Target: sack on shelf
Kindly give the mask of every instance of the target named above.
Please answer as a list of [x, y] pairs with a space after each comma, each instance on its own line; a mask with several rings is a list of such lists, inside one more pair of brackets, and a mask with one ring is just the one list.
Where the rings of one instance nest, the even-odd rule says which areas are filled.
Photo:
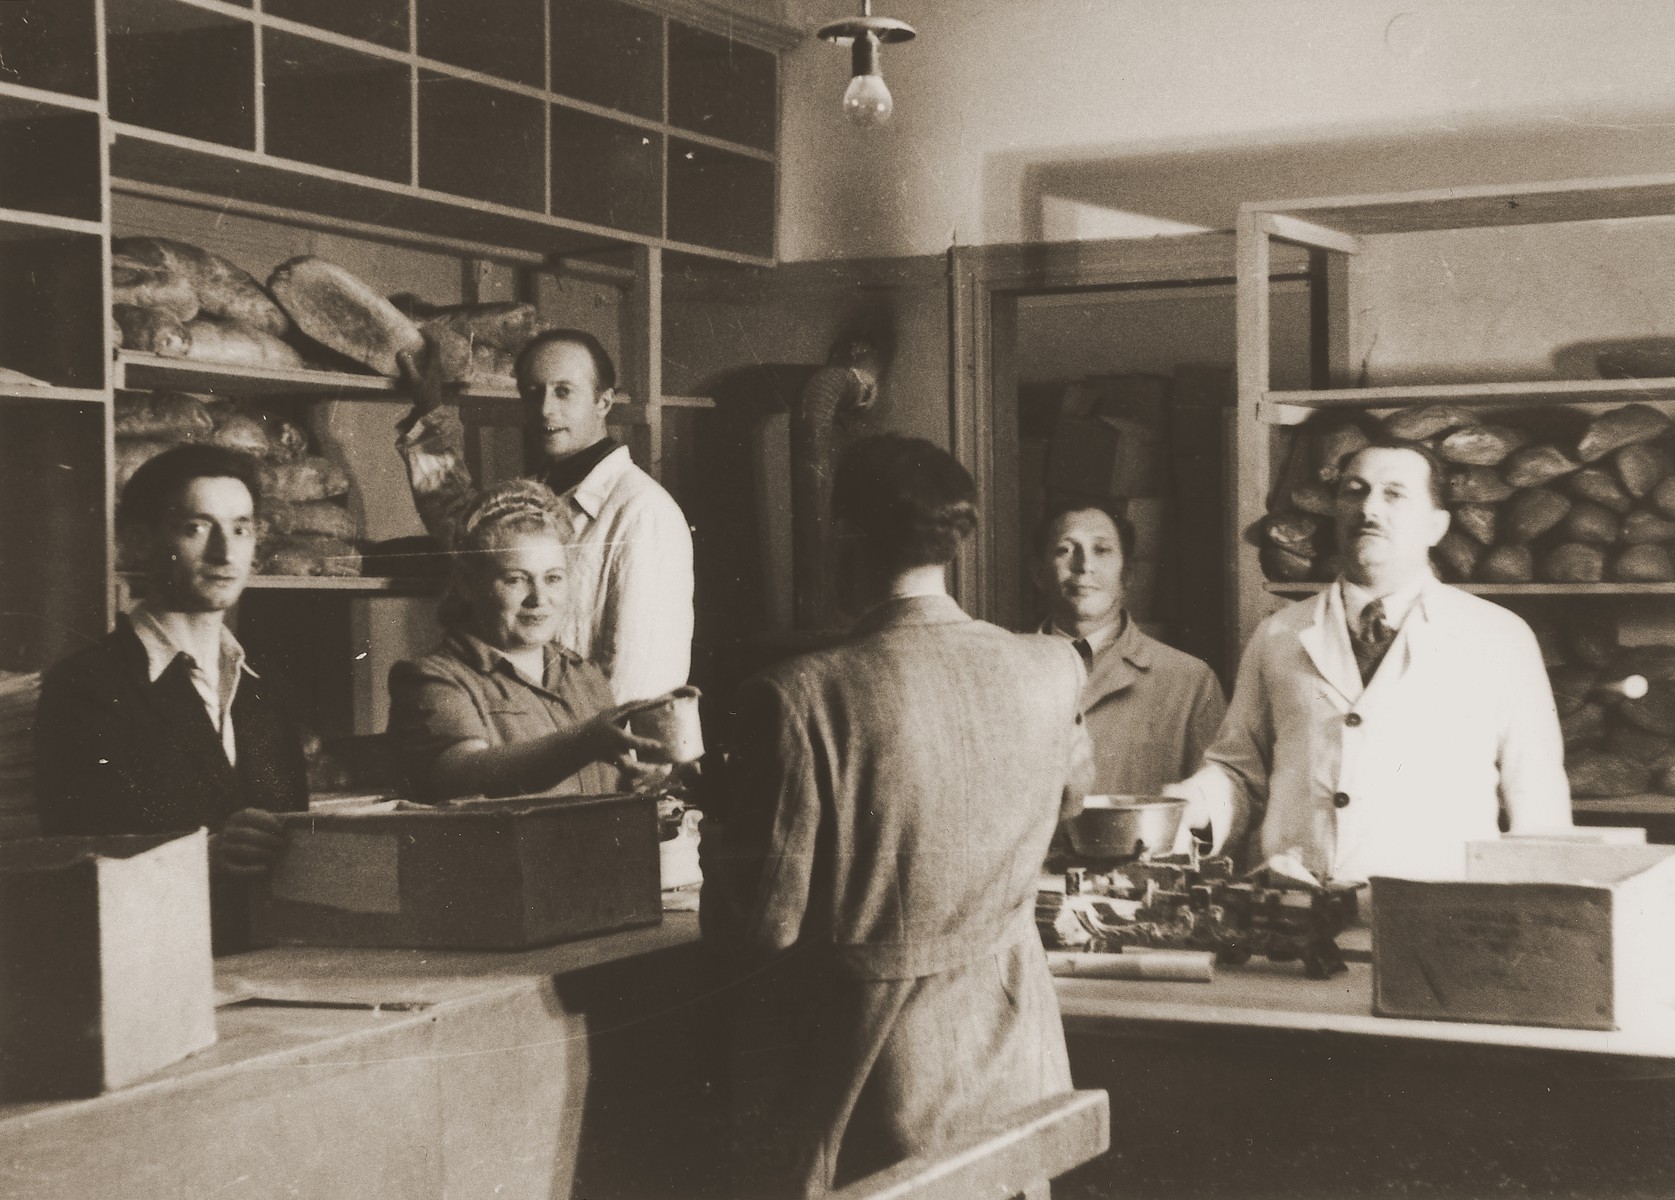
[[180, 319], [190, 320], [193, 315], [203, 315], [246, 326], [280, 338], [290, 331], [290, 323], [285, 314], [252, 275], [225, 258], [191, 244], [158, 237], [128, 237], [112, 241], [113, 257], [182, 279], [194, 294], [201, 314], [189, 314]]
[[535, 307], [526, 302], [491, 302], [486, 303], [434, 308], [419, 305], [412, 314], [421, 327], [433, 332], [447, 330], [461, 337], [473, 350], [481, 344], [515, 356], [537, 333]]
[[169, 358], [182, 358], [188, 355], [191, 343], [186, 324], [165, 311], [126, 304], [115, 304], [112, 315], [120, 335], [119, 348], [154, 354]]
[[261, 369], [302, 369], [304, 364], [301, 356], [295, 348], [275, 335], [252, 327], [201, 317], [188, 324], [189, 349], [186, 357], [190, 360]]
[[196, 293], [189, 279], [172, 270], [150, 266], [115, 252], [113, 247], [112, 266], [112, 305], [131, 306], [164, 314], [181, 323], [189, 322], [199, 314], [200, 306]]
[[114, 432], [118, 439], [144, 439], [168, 442], [203, 440], [213, 432], [215, 423], [210, 410], [202, 397], [186, 393], [154, 392], [150, 393], [118, 393], [114, 409]]
[[358, 533], [353, 516], [346, 507], [332, 499], [297, 502], [276, 501], [264, 505], [262, 515], [265, 528], [275, 535], [308, 535], [325, 536], [350, 541], [354, 540]]
[[289, 462], [263, 462], [260, 474], [264, 500], [293, 503], [328, 499], [348, 494], [350, 482], [345, 471], [334, 462], [318, 456], [308, 455]]
[[298, 534], [271, 534], [263, 538], [258, 550], [261, 573], [267, 575], [325, 577], [358, 576], [361, 572], [361, 557], [352, 544], [340, 538]]

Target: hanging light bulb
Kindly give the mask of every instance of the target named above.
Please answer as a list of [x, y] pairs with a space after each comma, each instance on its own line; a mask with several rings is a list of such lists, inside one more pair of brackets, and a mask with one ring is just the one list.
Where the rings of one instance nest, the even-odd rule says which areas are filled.
[[863, 128], [875, 127], [887, 121], [893, 112], [893, 98], [881, 75], [879, 61], [881, 44], [888, 42], [905, 42], [916, 36], [915, 29], [903, 22], [871, 15], [871, 0], [863, 0], [863, 10], [860, 17], [827, 25], [818, 31], [819, 38], [835, 41], [850, 40], [852, 49], [852, 78], [843, 96], [842, 109], [850, 121]]

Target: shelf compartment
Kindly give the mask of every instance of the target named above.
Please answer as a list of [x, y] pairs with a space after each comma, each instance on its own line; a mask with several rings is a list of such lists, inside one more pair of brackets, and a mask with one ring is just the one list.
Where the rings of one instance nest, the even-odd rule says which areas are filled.
[[424, 57], [502, 79], [539, 88], [546, 87], [546, 0], [495, 0], [492, 19], [485, 15], [483, 0], [417, 0], [418, 53]]
[[102, 400], [69, 404], [60, 399], [8, 400], [0, 404], [0, 506], [13, 517], [0, 527], [0, 670], [39, 670], [102, 637], [106, 630], [107, 527], [106, 523], [105, 408]]
[[552, 92], [599, 106], [655, 120], [663, 119], [663, 19], [654, 13], [614, 0], [553, 0], [551, 30]]
[[[220, 395], [259, 396], [310, 396], [325, 399], [359, 399], [406, 401], [397, 381], [380, 376], [310, 370], [258, 369], [161, 357], [123, 350], [118, 355], [118, 374], [115, 384], [118, 389], [179, 391]], [[516, 388], [475, 388], [459, 397], [463, 403], [519, 400]]]
[[430, 72], [421, 72], [419, 87], [419, 182], [422, 187], [474, 199], [539, 212], [545, 208], [544, 163], [546, 130], [544, 104], [539, 100], [481, 83]]
[[94, 0], [40, 0], [26, 4], [0, 4], [0, 83], [14, 84], [94, 100], [98, 99], [97, 16]]
[[664, 134], [557, 105], [552, 108], [552, 206], [554, 215], [654, 236], [661, 235]]
[[400, 183], [411, 181], [411, 72], [407, 64], [358, 52], [269, 28], [264, 31], [265, 149], [272, 155]]
[[670, 136], [667, 157], [667, 237], [673, 241], [768, 258], [774, 256], [775, 164]]
[[499, 247], [543, 256], [556, 253], [580, 254], [622, 246], [622, 239], [609, 230], [579, 230], [565, 222], [547, 217], [324, 168], [303, 168], [278, 160], [129, 127], [118, 127], [112, 154], [113, 187], [120, 191], [129, 180], [151, 195], [165, 188], [172, 194], [195, 194], [245, 201], [273, 215], [284, 212], [333, 218], [384, 231], [389, 241], [461, 238], [462, 231], [486, 248]]
[[409, 48], [408, 0], [354, 0], [353, 4], [339, 0], [264, 0], [263, 10], [265, 14], [402, 51]]
[[101, 389], [105, 386], [107, 312], [103, 239], [99, 234], [62, 232], [28, 225], [0, 225], [0, 365], [59, 387]]
[[778, 99], [776, 64], [774, 54], [721, 35], [670, 21], [668, 39], [669, 123], [686, 130], [772, 152], [775, 148]]
[[101, 120], [97, 114], [60, 109], [0, 97], [0, 208], [29, 211], [96, 222], [102, 219]]
[[107, 54], [109, 65], [109, 110], [113, 120], [207, 142], [248, 150], [255, 147], [254, 90], [254, 31], [250, 22], [184, 4], [141, 0], [107, 0]]

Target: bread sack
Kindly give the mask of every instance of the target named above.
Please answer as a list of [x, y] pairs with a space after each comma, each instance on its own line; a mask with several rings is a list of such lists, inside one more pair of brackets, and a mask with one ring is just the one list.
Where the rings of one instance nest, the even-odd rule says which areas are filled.
[[351, 541], [356, 538], [358, 532], [352, 515], [347, 508], [333, 500], [321, 500], [292, 502], [276, 501], [264, 503], [262, 517], [265, 530], [274, 535], [310, 535], [328, 537]]
[[273, 334], [254, 328], [200, 317], [186, 327], [191, 340], [187, 359], [257, 369], [303, 369], [304, 363], [296, 349]]
[[112, 256], [184, 279], [192, 289], [201, 313], [224, 321], [236, 323], [279, 337], [289, 332], [291, 322], [251, 274], [221, 256], [186, 243], [155, 237], [133, 237], [113, 240]]
[[261, 422], [245, 414], [234, 411], [219, 412], [214, 430], [205, 439], [212, 444], [239, 451], [257, 458], [265, 458], [269, 452], [269, 442], [267, 430]]
[[280, 534], [265, 537], [257, 548], [262, 573], [270, 575], [337, 577], [356, 576], [361, 573], [361, 557], [353, 546], [340, 538]]
[[533, 304], [521, 302], [494, 302], [430, 309], [419, 312], [416, 316], [421, 327], [434, 333], [444, 329], [459, 336], [474, 348], [481, 344], [516, 356], [536, 334], [536, 313]]
[[338, 465], [325, 458], [310, 455], [288, 462], [264, 462], [261, 466], [260, 477], [264, 501], [295, 503], [328, 499], [347, 494], [350, 487], [349, 477]]
[[382, 375], [393, 378], [399, 376], [398, 352], [421, 353], [425, 344], [417, 326], [386, 299], [349, 272], [322, 259], [304, 255], [281, 264], [269, 278], [268, 288], [304, 335]]
[[190, 340], [187, 325], [166, 311], [127, 304], [115, 304], [112, 315], [120, 335], [119, 344], [120, 348], [149, 353], [168, 358], [184, 358], [190, 353]]
[[154, 311], [168, 316], [181, 323], [189, 322], [199, 314], [200, 304], [190, 279], [172, 269], [153, 266], [112, 251], [112, 305], [129, 306]]
[[155, 392], [151, 393], [118, 393], [114, 407], [114, 434], [119, 439], [145, 439], [169, 442], [204, 440], [214, 431], [212, 412], [201, 397], [183, 393]]

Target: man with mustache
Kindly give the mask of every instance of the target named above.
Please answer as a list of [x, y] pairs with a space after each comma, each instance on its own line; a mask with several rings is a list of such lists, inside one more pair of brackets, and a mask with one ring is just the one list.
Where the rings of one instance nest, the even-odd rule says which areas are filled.
[[1243, 656], [1228, 716], [1200, 771], [1166, 791], [1189, 799], [1187, 827], [1210, 826], [1217, 847], [1253, 831], [1250, 857], [1257, 862], [1291, 854], [1318, 877], [1361, 881], [1377, 874], [1436, 879], [1460, 875], [1466, 841], [1497, 838], [1501, 825], [1520, 833], [1569, 828], [1571, 820], [1559, 722], [1537, 644], [1525, 621], [1505, 609], [1436, 580], [1428, 556], [1448, 528], [1443, 468], [1431, 450], [1417, 444], [1381, 443], [1360, 451], [1346, 464], [1340, 481], [1336, 522], [1344, 567], [1338, 580], [1318, 596], [1286, 607], [1260, 624]]
[[101, 640], [56, 665], [44, 676], [35, 728], [36, 786], [44, 835], [146, 834], [209, 829], [212, 922], [216, 953], [243, 948], [247, 940], [246, 885], [270, 869], [285, 847], [285, 831], [273, 812], [307, 810], [305, 766], [298, 730], [272, 683], [251, 668], [224, 618], [241, 596], [253, 569], [261, 494], [255, 460], [227, 448], [187, 443], [142, 464], [125, 486], [117, 510], [117, 530], [146, 575], [144, 598]]

